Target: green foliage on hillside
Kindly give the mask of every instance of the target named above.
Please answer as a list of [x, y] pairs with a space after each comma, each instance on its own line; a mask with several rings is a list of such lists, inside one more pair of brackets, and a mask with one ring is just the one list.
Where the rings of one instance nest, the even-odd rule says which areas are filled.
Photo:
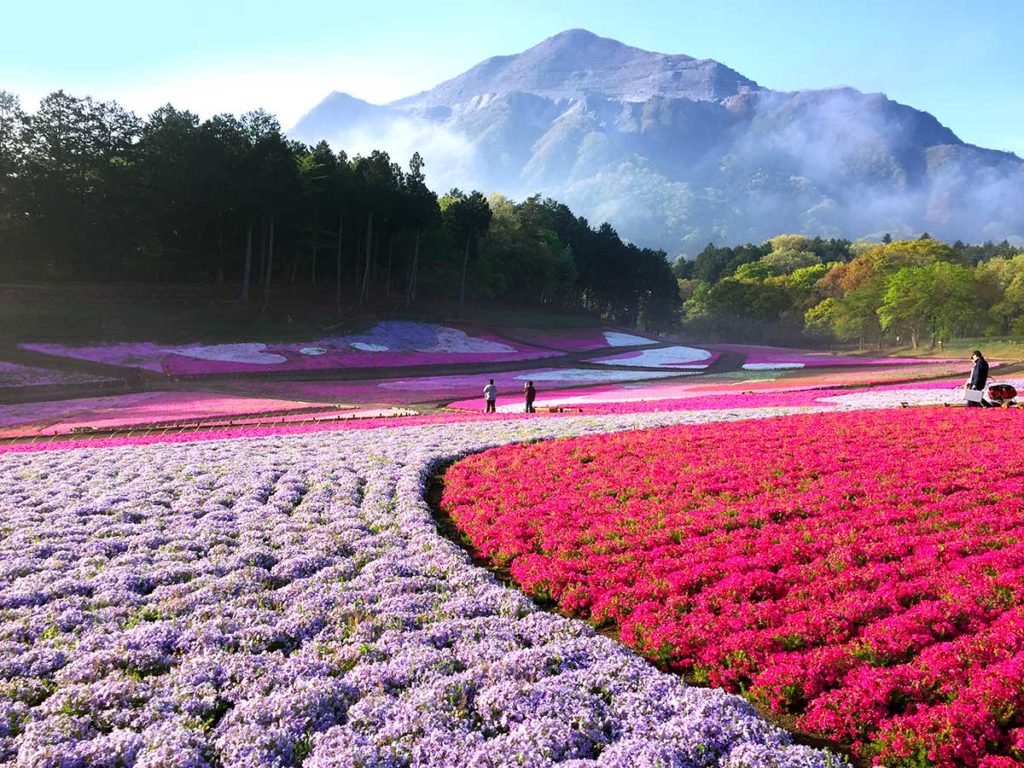
[[915, 349], [925, 341], [934, 344], [954, 337], [1024, 333], [1024, 251], [1006, 243], [977, 245], [947, 244], [924, 235], [916, 240], [887, 241], [877, 244], [782, 235], [757, 246], [749, 244], [735, 248], [708, 247], [693, 261], [675, 263], [685, 323], [692, 331], [719, 337], [796, 342], [811, 339], [860, 343], [906, 343]]

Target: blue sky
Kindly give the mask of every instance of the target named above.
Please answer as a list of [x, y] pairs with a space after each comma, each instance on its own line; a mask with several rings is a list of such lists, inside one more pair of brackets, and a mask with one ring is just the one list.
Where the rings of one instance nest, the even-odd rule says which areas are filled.
[[855, 2], [660, 0], [632, 5], [622, 1], [532, 0], [455, 2], [312, 0], [299, 4], [271, 0], [152, 3], [103, 0], [42, 2], [10, 1], [3, 7], [3, 43], [0, 47], [0, 88], [17, 93], [30, 111], [45, 93], [58, 88], [103, 99], [115, 99], [142, 115], [166, 101], [203, 115], [262, 107], [278, 115], [286, 128], [332, 90], [341, 90], [374, 102], [384, 102], [428, 88], [492, 55], [516, 53], [562, 30], [578, 26], [644, 49], [716, 59], [769, 88], [787, 90], [845, 85], [876, 93], [930, 112], [967, 142], [1024, 155], [1024, 3], [1017, 0], [859, 0]]

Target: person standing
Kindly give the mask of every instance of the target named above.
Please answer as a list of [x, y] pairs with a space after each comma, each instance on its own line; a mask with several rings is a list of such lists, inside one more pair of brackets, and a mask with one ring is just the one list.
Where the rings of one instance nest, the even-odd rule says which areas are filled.
[[524, 384], [525, 404], [525, 413], [535, 413], [534, 404], [536, 397], [536, 391], [532, 379]]
[[488, 384], [484, 387], [483, 392], [486, 401], [485, 412], [488, 413], [496, 413], [496, 403], [497, 389], [492, 378], [490, 379]]
[[[970, 377], [965, 384], [965, 389], [978, 391], [980, 392], [984, 391], [988, 376], [989, 370], [989, 365], [979, 350], [972, 351], [971, 358], [973, 365]], [[980, 407], [984, 404], [980, 401], [974, 402], [969, 400], [967, 406]]]

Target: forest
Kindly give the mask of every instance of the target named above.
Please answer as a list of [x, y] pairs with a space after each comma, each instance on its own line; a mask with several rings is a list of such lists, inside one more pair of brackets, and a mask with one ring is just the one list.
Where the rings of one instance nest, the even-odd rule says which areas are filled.
[[310, 300], [333, 303], [337, 312], [366, 308], [410, 309], [437, 301], [457, 302], [460, 314], [466, 302], [491, 302], [589, 313], [615, 323], [652, 329], [670, 326], [678, 319], [678, 289], [665, 253], [624, 243], [609, 223], [594, 227], [559, 201], [535, 196], [518, 203], [495, 194], [453, 189], [440, 197], [426, 186], [426, 161], [416, 152], [404, 168], [381, 150], [351, 157], [322, 141], [311, 147], [288, 139], [275, 117], [263, 111], [206, 118], [166, 105], [142, 120], [115, 102], [100, 102], [59, 91], [44, 97], [35, 113], [26, 112], [15, 95], [0, 91], [0, 282], [199, 284], [235, 287], [238, 300], [266, 310], [282, 287], [309, 289]]
[[881, 243], [782, 234], [763, 243], [729, 247], [708, 246], [692, 260], [677, 260], [673, 267], [682, 300], [682, 322], [692, 333], [709, 338], [805, 343], [809, 341], [879, 345], [932, 346], [954, 337], [1024, 335], [1024, 249], [1005, 242], [974, 245], [941, 242], [924, 233], [918, 239], [894, 241], [887, 234]]

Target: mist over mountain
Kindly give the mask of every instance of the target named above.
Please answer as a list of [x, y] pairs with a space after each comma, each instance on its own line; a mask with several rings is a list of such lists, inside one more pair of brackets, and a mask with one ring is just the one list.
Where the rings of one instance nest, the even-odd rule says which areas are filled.
[[723, 245], [762, 240], [783, 232], [854, 238], [885, 233], [913, 236], [925, 231], [948, 240], [1003, 240], [1024, 244], [1024, 162], [1015, 155], [968, 145], [926, 112], [851, 88], [788, 92], [771, 91], [717, 61], [643, 51], [581, 30], [569, 30], [516, 55], [491, 58], [428, 91], [384, 105], [374, 105], [342, 93], [332, 93], [298, 122], [289, 135], [306, 143], [325, 139], [352, 154], [382, 147], [402, 164], [417, 150], [427, 159], [427, 181], [441, 193], [453, 186], [501, 192], [518, 199], [537, 192], [562, 200], [593, 223], [610, 221], [622, 236], [639, 244], [693, 255], [710, 240]]

